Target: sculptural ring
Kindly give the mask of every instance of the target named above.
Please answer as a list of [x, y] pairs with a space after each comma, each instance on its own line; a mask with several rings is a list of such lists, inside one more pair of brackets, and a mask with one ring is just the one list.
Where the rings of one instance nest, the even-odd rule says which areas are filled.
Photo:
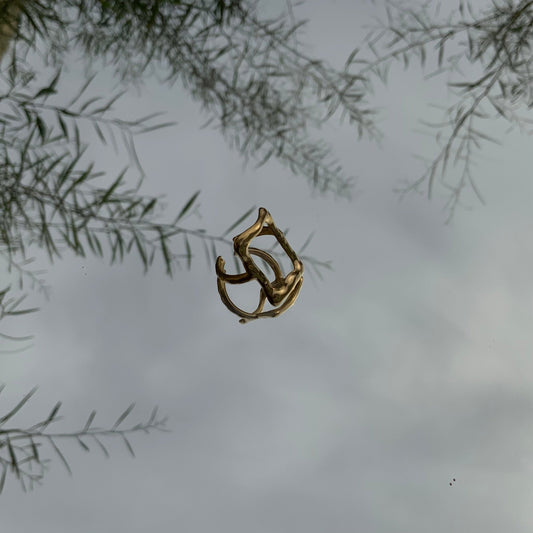
[[[266, 209], [261, 207], [258, 214], [258, 219], [250, 228], [233, 238], [235, 254], [239, 257], [246, 272], [238, 274], [226, 274], [225, 269], [225, 260], [219, 255], [216, 261], [217, 286], [222, 301], [229, 310], [241, 317], [239, 322], [243, 324], [254, 319], [266, 317], [276, 317], [293, 305], [300, 291], [303, 281], [303, 274], [304, 266], [290, 246], [282, 232], [276, 227], [270, 214]], [[254, 279], [261, 285], [258, 307], [252, 312], [248, 312], [237, 307], [227, 294], [226, 283], [235, 284], [246, 283]], [[270, 235], [274, 236], [292, 262], [293, 270], [285, 277], [278, 262], [266, 251], [249, 246], [253, 238], [264, 235]], [[275, 279], [272, 283], [253, 260], [252, 255], [259, 257], [265, 261], [274, 272]], [[270, 310], [262, 311], [267, 300], [275, 308]]]

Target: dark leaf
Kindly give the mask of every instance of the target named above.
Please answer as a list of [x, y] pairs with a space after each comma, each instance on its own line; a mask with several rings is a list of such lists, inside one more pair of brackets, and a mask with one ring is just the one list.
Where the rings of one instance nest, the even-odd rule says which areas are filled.
[[78, 436], [77, 435], [77, 440], [80, 445], [84, 451], [89, 452], [90, 450], [86, 443]]
[[98, 438], [94, 435], [92, 435], [92, 436], [96, 443], [97, 443], [104, 454], [106, 458], [109, 458], [109, 453], [106, 448]]
[[37, 387], [34, 387], [25, 397], [10, 411], [0, 419], [0, 426], [1, 426], [7, 421], [15, 415], [26, 403], [33, 395], [37, 390]]
[[314, 232], [312, 232], [308, 237], [298, 252], [298, 254], [301, 254], [306, 248], [312, 239], [314, 235]]
[[176, 218], [174, 222], [174, 226], [180, 219], [187, 213], [194, 203], [201, 191], [197, 190], [191, 197], [184, 206]]
[[124, 420], [131, 412], [133, 409], [136, 403], [132, 403], [119, 417], [113, 426], [112, 430], [115, 430]]
[[125, 443], [128, 450], [132, 456], [133, 457], [135, 457], [135, 454], [132, 447], [127, 438], [124, 434], [121, 434], [124, 442]]
[[256, 208], [257, 207], [253, 206], [248, 210], [222, 234], [222, 236], [226, 236], [227, 235], [235, 228], [245, 220]]
[[47, 436], [48, 440], [56, 453], [60, 459], [70, 475], [72, 475], [72, 472], [70, 467], [64, 456], [60, 450], [55, 443], [52, 437], [51, 436]]
[[6, 437], [6, 442], [8, 450], [11, 463], [11, 466], [13, 471], [16, 475], [18, 477], [20, 476], [20, 472], [18, 463], [13, 447], [9, 438], [10, 437]]
[[186, 234], [184, 234], [185, 245], [186, 249], [187, 264], [187, 268], [190, 270], [192, 256], [190, 244], [188, 238]]
[[84, 434], [89, 429], [94, 419], [96, 414], [96, 410], [93, 410], [90, 414], [84, 427], [83, 432]]
[[7, 475], [7, 467], [4, 463], [3, 466], [2, 464], [3, 468], [2, 474], [0, 478], [0, 494], [2, 493]]

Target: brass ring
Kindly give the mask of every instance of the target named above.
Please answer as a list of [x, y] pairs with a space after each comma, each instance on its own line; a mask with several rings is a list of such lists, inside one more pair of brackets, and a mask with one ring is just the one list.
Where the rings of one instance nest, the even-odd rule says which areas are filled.
[[[268, 317], [276, 317], [293, 305], [300, 291], [303, 281], [303, 264], [292, 249], [281, 231], [276, 227], [270, 214], [265, 208], [259, 208], [258, 219], [250, 228], [233, 238], [235, 254], [239, 257], [243, 265], [245, 272], [240, 274], [229, 274], [224, 271], [225, 261], [220, 255], [217, 259], [215, 267], [217, 278], [217, 286], [222, 301], [230, 311], [241, 317], [240, 324], [259, 318]], [[254, 279], [261, 285], [258, 307], [252, 312], [246, 312], [235, 305], [228, 296], [225, 283], [236, 284], [246, 283]], [[282, 269], [276, 260], [266, 251], [248, 246], [254, 237], [270, 234], [275, 237], [293, 264], [293, 269], [287, 276], [283, 276]], [[264, 260], [273, 270], [275, 277], [274, 281], [270, 282], [267, 277], [255, 263], [251, 255], [257, 256]], [[263, 312], [264, 305], [267, 300], [276, 308]]]

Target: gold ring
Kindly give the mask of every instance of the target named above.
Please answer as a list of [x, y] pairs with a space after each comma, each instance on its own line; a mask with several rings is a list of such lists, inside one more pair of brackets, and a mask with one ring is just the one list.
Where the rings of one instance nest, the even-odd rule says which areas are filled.
[[[241, 317], [239, 323], [245, 323], [258, 318], [278, 316], [294, 304], [302, 286], [304, 266], [290, 246], [282, 232], [276, 227], [270, 214], [266, 209], [261, 207], [258, 214], [258, 219], [250, 228], [233, 238], [235, 254], [239, 257], [243, 265], [245, 272], [240, 274], [229, 274], [224, 271], [225, 261], [220, 255], [217, 259], [215, 267], [217, 276], [217, 286], [222, 301], [229, 310]], [[258, 307], [252, 312], [246, 312], [235, 305], [228, 296], [225, 283], [236, 284], [246, 283], [254, 279], [261, 285]], [[270, 235], [274, 236], [292, 262], [294, 268], [287, 276], [283, 276], [282, 270], [278, 263], [270, 254], [263, 250], [249, 246], [253, 238], [265, 235]], [[276, 279], [271, 283], [253, 260], [252, 255], [260, 257], [272, 268]], [[262, 311], [267, 300], [275, 308], [267, 311]]]

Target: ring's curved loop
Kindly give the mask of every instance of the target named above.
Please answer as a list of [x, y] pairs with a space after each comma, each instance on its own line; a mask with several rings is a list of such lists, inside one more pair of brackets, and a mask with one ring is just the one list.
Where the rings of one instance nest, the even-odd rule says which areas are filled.
[[[257, 221], [249, 228], [233, 239], [235, 252], [241, 259], [246, 272], [249, 273], [258, 280], [266, 294], [268, 300], [271, 305], [277, 306], [287, 297], [303, 274], [303, 264], [298, 258], [288, 243], [282, 232], [276, 227], [270, 214], [266, 209], [261, 207], [259, 210]], [[248, 249], [250, 243], [253, 238], [264, 235], [271, 235], [276, 238], [293, 263], [293, 270], [284, 278], [283, 282], [276, 279], [276, 285], [270, 283], [265, 275], [257, 266], [249, 254]]]
[[[226, 273], [224, 268], [225, 262], [223, 258], [218, 256], [216, 266], [218, 291], [223, 302], [229, 310], [242, 317], [241, 323], [258, 318], [260, 316], [267, 298], [265, 293], [261, 288], [260, 295], [260, 301], [255, 311], [249, 313], [237, 307], [229, 297], [225, 286], [226, 282], [233, 284], [242, 284], [254, 278], [247, 273], [232, 275]], [[253, 248], [249, 248], [249, 253], [259, 256], [267, 262], [274, 272], [276, 280], [283, 279], [283, 275], [278, 263], [271, 255], [261, 249]], [[264, 315], [267, 316], [277, 316], [275, 315]]]
[[[257, 221], [249, 228], [234, 238], [234, 252], [240, 259], [246, 272], [238, 274], [229, 274], [225, 272], [225, 261], [220, 255], [217, 259], [215, 267], [217, 276], [217, 287], [222, 301], [229, 310], [241, 317], [241, 323], [264, 317], [276, 317], [293, 305], [300, 291], [303, 281], [303, 274], [304, 266], [290, 246], [282, 232], [276, 227], [270, 214], [266, 209], [260, 207]], [[242, 284], [250, 281], [255, 278], [261, 286], [259, 303], [256, 309], [251, 313], [242, 310], [233, 303], [227, 294], [226, 283], [235, 284]], [[249, 247], [252, 238], [263, 235], [271, 235], [275, 237], [293, 264], [293, 269], [285, 278], [279, 264], [269, 253], [258, 248]], [[251, 255], [257, 256], [264, 260], [273, 270], [275, 278], [272, 283], [256, 264]], [[276, 308], [263, 312], [264, 305], [267, 299]]]
[[[225, 262], [223, 258], [219, 256], [216, 263], [216, 272], [218, 277], [223, 279], [226, 282], [233, 284], [240, 284], [245, 283], [253, 279], [253, 275], [248, 272], [237, 274], [227, 274], [224, 269]], [[268, 253], [260, 249], [252, 247], [248, 249], [249, 253], [260, 257], [267, 262], [274, 272], [276, 281], [283, 279], [283, 274], [279, 265], [275, 259]]]

